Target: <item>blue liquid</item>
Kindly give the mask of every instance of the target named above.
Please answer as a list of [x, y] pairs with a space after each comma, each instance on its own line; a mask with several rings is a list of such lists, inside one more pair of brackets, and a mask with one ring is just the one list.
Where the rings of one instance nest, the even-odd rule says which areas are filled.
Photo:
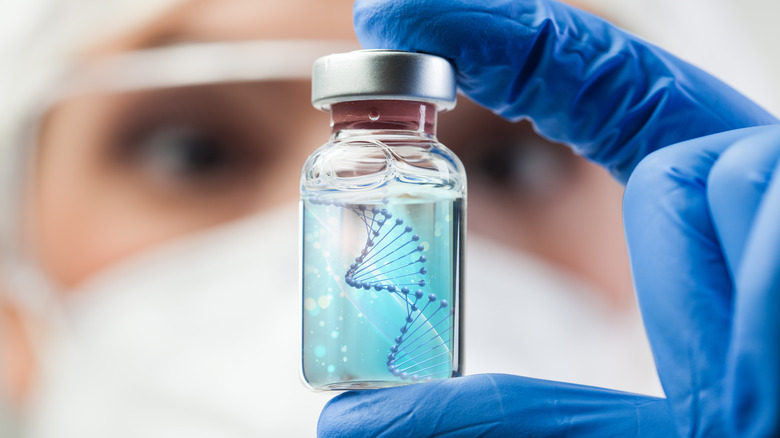
[[458, 347], [460, 326], [459, 313], [460, 300], [463, 202], [459, 199], [435, 200], [394, 198], [371, 202], [351, 202], [318, 197], [302, 200], [303, 236], [303, 316], [302, 371], [304, 380], [315, 389], [348, 389], [386, 387], [451, 377], [460, 372]]

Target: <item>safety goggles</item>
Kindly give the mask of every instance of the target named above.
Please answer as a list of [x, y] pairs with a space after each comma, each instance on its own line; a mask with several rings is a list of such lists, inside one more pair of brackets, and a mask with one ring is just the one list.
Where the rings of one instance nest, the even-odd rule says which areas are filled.
[[[284, 116], [280, 108], [288, 103], [291, 113], [308, 104], [307, 89], [313, 61], [322, 55], [359, 49], [357, 42], [342, 40], [261, 40], [259, 41], [192, 43], [127, 52], [81, 61], [63, 68], [50, 83], [42, 87], [5, 159], [3, 210], [8, 212], [0, 229], [2, 265], [9, 277], [39, 277], [29, 249], [32, 236], [25, 227], [30, 227], [32, 211], [29, 201], [35, 197], [42, 161], [46, 159], [41, 146], [53, 144], [67, 149], [72, 158], [81, 153], [85, 161], [109, 149], [116, 162], [127, 167], [134, 163], [150, 176], [146, 181], [173, 176], [198, 189], [190, 194], [196, 195], [207, 189], [206, 185], [223, 187], [225, 193], [232, 193], [230, 184], [268, 186], [272, 181], [250, 182], [249, 175], [266, 175], [285, 146], [263, 148], [258, 139], [294, 137], [296, 130], [272, 136], [271, 131], [281, 124], [274, 120], [261, 120], [266, 113], [269, 119]], [[51, 126], [62, 108], [92, 105], [94, 117], [82, 117], [67, 127], [69, 132], [85, 134], [70, 142]], [[207, 184], [198, 182], [191, 171], [203, 171], [203, 164], [221, 161], [233, 163], [240, 172], [229, 169], [202, 178]], [[223, 136], [233, 149], [230, 155], [215, 156], [212, 148], [204, 147], [215, 136]], [[182, 144], [201, 145], [194, 153], [177, 146]], [[160, 181], [182, 194], [182, 184]], [[142, 143], [148, 140], [144, 148], [126, 147], [119, 143]], [[45, 288], [29, 287], [23, 299], [36, 299], [28, 290]], [[293, 104], [286, 97], [289, 91], [297, 93]], [[203, 142], [204, 131], [208, 131], [212, 138]], [[242, 172], [248, 179], [234, 179], [235, 175]], [[155, 193], [155, 187], [149, 186], [149, 193]], [[251, 168], [252, 162], [264, 167]], [[25, 279], [20, 284], [31, 284]]]

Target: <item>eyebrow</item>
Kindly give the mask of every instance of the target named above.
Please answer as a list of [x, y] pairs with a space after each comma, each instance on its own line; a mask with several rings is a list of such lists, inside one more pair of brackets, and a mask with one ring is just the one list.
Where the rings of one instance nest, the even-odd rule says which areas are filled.
[[98, 46], [96, 51], [99, 56], [124, 52], [159, 48], [194, 42], [203, 41], [203, 38], [196, 38], [187, 31], [184, 25], [189, 10], [196, 7], [204, 2], [196, 0], [176, 5], [160, 14], [140, 23], [126, 32], [122, 33], [102, 46]]

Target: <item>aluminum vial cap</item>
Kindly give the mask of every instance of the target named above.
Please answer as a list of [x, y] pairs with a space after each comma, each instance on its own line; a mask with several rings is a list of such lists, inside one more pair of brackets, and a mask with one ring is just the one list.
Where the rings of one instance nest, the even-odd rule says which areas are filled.
[[346, 53], [334, 54], [319, 58], [314, 63], [312, 77], [312, 103], [315, 108], [328, 111], [332, 103], [361, 100], [402, 100], [426, 102], [435, 104], [440, 112], [455, 108], [456, 98], [456, 88], [455, 73], [451, 64], [443, 58], [433, 55], [392, 50], [359, 50]]

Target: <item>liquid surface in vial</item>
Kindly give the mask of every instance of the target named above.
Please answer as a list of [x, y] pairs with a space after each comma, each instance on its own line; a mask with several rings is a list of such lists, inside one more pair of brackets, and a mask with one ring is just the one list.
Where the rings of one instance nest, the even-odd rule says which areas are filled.
[[457, 315], [462, 224], [462, 201], [457, 198], [437, 201], [397, 198], [371, 203], [354, 203], [311, 197], [302, 200], [303, 234], [303, 377], [311, 387], [322, 389], [344, 389], [391, 386], [451, 377], [456, 370], [458, 359], [453, 356], [458, 328]]

